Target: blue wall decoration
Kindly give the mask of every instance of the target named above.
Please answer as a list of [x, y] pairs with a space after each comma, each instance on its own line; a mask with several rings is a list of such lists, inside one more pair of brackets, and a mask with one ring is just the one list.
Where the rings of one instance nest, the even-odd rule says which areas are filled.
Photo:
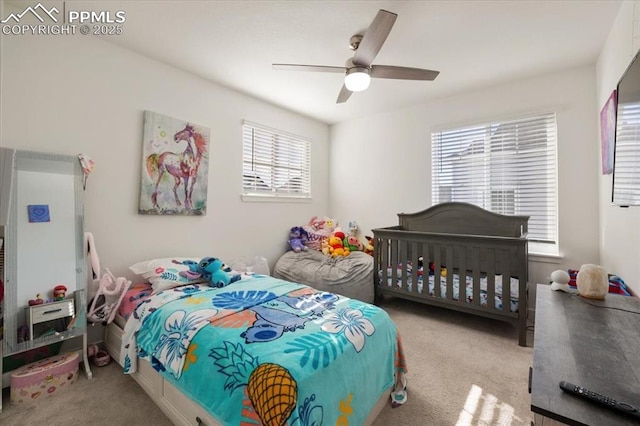
[[28, 205], [28, 210], [29, 222], [32, 223], [50, 222], [50, 218], [49, 207], [48, 205]]

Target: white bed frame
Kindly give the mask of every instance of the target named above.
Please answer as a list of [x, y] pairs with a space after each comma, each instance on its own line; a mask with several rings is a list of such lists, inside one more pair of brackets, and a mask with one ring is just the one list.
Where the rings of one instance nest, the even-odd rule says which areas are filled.
[[[147, 360], [138, 359], [137, 372], [131, 375], [142, 388], [170, 420], [176, 425], [190, 425], [223, 426], [209, 414], [199, 405], [182, 394], [180, 390], [164, 379], [158, 372], [153, 369]], [[105, 348], [112, 358], [119, 363], [122, 337], [125, 330], [117, 323], [125, 324], [123, 318], [117, 318], [117, 320], [109, 324], [106, 329], [104, 342]], [[378, 401], [365, 421], [365, 425], [371, 425], [375, 419], [385, 406], [390, 403], [390, 393], [392, 389], [384, 393]]]

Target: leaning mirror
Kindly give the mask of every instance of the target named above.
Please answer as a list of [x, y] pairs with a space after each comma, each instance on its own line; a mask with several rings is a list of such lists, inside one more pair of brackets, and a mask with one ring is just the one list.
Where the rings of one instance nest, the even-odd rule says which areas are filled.
[[4, 241], [4, 277], [5, 297], [4, 304], [3, 357], [85, 334], [86, 328], [86, 315], [84, 243], [82, 193], [82, 170], [77, 157], [17, 150], [4, 149], [3, 153], [11, 152], [13, 156], [11, 179], [11, 185], [2, 184], [5, 199], [10, 199], [6, 224], [1, 230]]

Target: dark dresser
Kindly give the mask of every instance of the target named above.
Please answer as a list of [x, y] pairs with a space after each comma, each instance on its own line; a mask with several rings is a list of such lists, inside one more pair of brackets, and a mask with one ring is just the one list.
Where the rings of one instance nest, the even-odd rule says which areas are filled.
[[536, 426], [564, 424], [575, 425], [611, 426], [618, 425], [640, 425], [640, 419], [618, 413], [606, 407], [563, 392], [559, 387], [559, 382], [563, 380], [624, 402], [640, 407], [640, 298], [609, 294], [601, 301], [582, 298], [576, 294], [551, 290], [549, 285], [537, 284], [533, 366], [530, 379], [531, 405]]

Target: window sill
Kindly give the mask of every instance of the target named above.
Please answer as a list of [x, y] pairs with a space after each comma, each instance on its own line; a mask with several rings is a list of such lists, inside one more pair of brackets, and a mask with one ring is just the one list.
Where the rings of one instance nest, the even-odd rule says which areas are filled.
[[310, 203], [312, 200], [312, 198], [288, 196], [278, 196], [264, 195], [246, 194], [242, 194], [241, 198], [243, 202], [260, 202], [283, 203]]
[[552, 254], [544, 253], [531, 253], [531, 251], [528, 255], [529, 261], [532, 261], [542, 263], [560, 264], [563, 258], [561, 255]]

